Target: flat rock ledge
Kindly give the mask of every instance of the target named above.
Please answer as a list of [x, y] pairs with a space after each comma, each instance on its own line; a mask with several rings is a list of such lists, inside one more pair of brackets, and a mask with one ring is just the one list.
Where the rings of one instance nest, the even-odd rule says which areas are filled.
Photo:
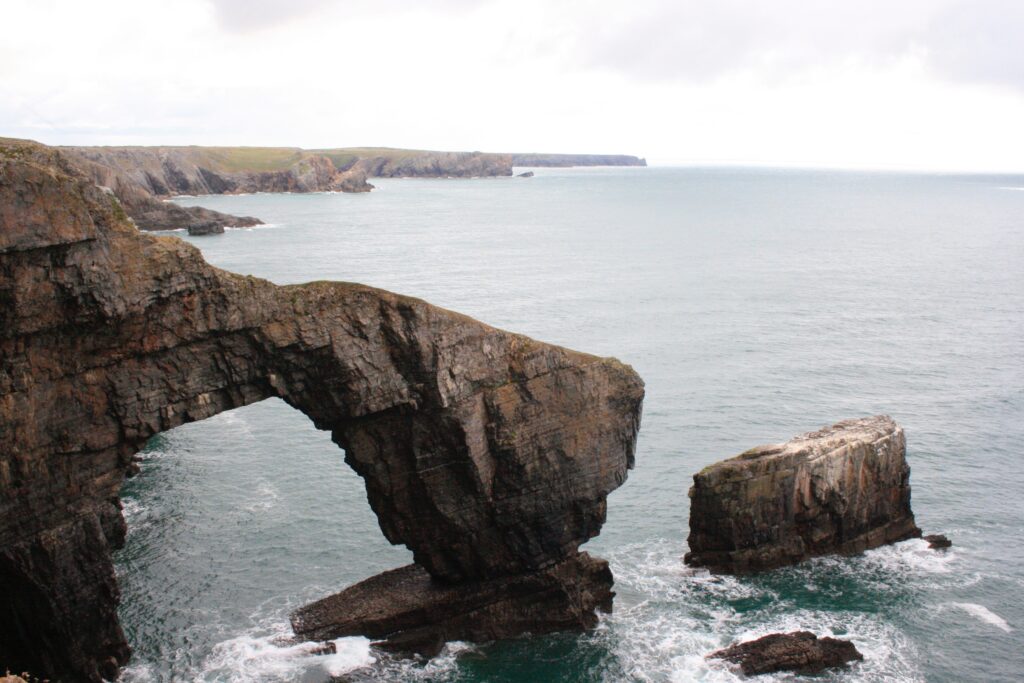
[[517, 636], [526, 633], [536, 634], [593, 628], [597, 622], [596, 610], [610, 612], [612, 604], [612, 575], [606, 561], [580, 553], [549, 568], [516, 576], [452, 585], [437, 582], [420, 566], [412, 564], [380, 574], [297, 610], [291, 617], [293, 631], [305, 640], [330, 640], [359, 634], [380, 641], [373, 644], [390, 652], [435, 656], [447, 641], [458, 640], [481, 642]]
[[840, 422], [782, 444], [756, 447], [736, 457], [711, 465], [695, 475], [689, 494], [691, 501], [689, 548], [685, 563], [725, 573], [745, 573], [794, 564], [811, 557], [828, 554], [852, 554], [886, 544], [922, 536], [910, 506], [911, 495], [903, 429], [889, 416], [877, 416]]
[[749, 676], [785, 671], [803, 674], [816, 674], [831, 668], [842, 667], [853, 661], [860, 661], [864, 658], [852, 642], [829, 637], [819, 638], [808, 630], [795, 632], [771, 634], [754, 640], [736, 644], [710, 654], [708, 658], [721, 659], [738, 665], [744, 675]]

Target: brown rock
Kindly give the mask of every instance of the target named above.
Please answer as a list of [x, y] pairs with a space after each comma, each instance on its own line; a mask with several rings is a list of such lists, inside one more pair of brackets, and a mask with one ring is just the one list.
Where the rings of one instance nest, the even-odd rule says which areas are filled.
[[421, 566], [413, 564], [375, 576], [298, 610], [292, 616], [292, 626], [297, 635], [308, 640], [328, 640], [350, 635], [361, 635], [385, 640], [376, 644], [392, 651], [414, 652], [431, 656], [448, 640], [485, 641], [506, 638], [528, 632], [537, 634], [563, 630], [582, 630], [593, 627], [597, 621], [595, 610], [610, 611], [612, 600], [612, 575], [605, 561], [581, 552], [548, 568], [519, 575], [451, 585], [434, 580]]
[[708, 467], [694, 476], [694, 486], [690, 489], [691, 507], [688, 564], [707, 567], [715, 571], [738, 573], [761, 570], [796, 563], [810, 557], [833, 553], [852, 553], [921, 535], [910, 507], [909, 467], [906, 462], [904, 431], [887, 415], [842, 422], [779, 445], [759, 447]]
[[922, 539], [929, 543], [929, 548], [934, 549], [945, 549], [951, 547], [952, 543], [945, 535], [939, 534], [925, 535]]
[[744, 675], [756, 675], [784, 671], [806, 674], [819, 673], [827, 669], [844, 666], [850, 662], [863, 660], [863, 656], [852, 642], [828, 637], [819, 638], [809, 631], [771, 634], [755, 640], [736, 644], [708, 655], [709, 658], [722, 659], [739, 665]]
[[[518, 336], [415, 299], [355, 284], [319, 282], [284, 287], [210, 267], [195, 248], [176, 238], [141, 233], [127, 221], [119, 203], [51, 149], [28, 142], [0, 142], [0, 435], [0, 587], [0, 665], [68, 680], [97, 681], [128, 660], [129, 650], [117, 618], [118, 590], [110, 555], [126, 535], [118, 494], [138, 450], [157, 432], [276, 395], [307, 415], [316, 427], [328, 431], [366, 483], [368, 498], [388, 539], [411, 548], [416, 562], [457, 599], [462, 582], [471, 596], [488, 580], [565, 592], [575, 571], [582, 586], [597, 585], [592, 560], [577, 555], [579, 545], [597, 534], [605, 518], [606, 495], [623, 482], [632, 463], [644, 385], [629, 366]], [[561, 603], [525, 605], [509, 598], [495, 613], [493, 634], [588, 620]], [[444, 622], [485, 633], [485, 621], [449, 615]]]

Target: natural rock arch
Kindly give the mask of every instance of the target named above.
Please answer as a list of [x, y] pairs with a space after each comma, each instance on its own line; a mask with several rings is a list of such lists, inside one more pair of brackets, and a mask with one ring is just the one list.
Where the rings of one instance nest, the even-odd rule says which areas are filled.
[[364, 479], [371, 504], [389, 541], [406, 544], [437, 583], [514, 582], [542, 571], [574, 572], [578, 545], [597, 534], [604, 520], [606, 495], [623, 482], [633, 459], [644, 386], [632, 369], [620, 363], [532, 341], [414, 299], [355, 284], [322, 282], [286, 287], [212, 268], [194, 248], [179, 240], [139, 234], [114, 199], [92, 184], [58, 154], [36, 144], [0, 142], [0, 468], [0, 579], [3, 583], [0, 664], [58, 678], [94, 680], [114, 675], [130, 654], [116, 616], [118, 597], [110, 551], [123, 543], [125, 529], [117, 495], [135, 454], [152, 434], [271, 396], [281, 397], [346, 449], [346, 459]]

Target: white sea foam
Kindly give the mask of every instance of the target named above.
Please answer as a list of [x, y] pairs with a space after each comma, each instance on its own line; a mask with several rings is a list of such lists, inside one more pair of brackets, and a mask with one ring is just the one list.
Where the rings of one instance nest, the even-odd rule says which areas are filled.
[[203, 663], [197, 678], [204, 681], [224, 681], [228, 683], [251, 683], [273, 681], [294, 681], [314, 672], [336, 677], [371, 665], [377, 660], [371, 655], [369, 639], [362, 637], [342, 638], [332, 641], [336, 649], [335, 654], [316, 654], [323, 644], [312, 642], [286, 644], [290, 630], [286, 624], [279, 624], [271, 630], [257, 629], [217, 644]]
[[261, 481], [255, 492], [256, 498], [246, 508], [247, 511], [252, 512], [263, 511], [271, 509], [276, 506], [279, 499], [279, 495], [277, 489], [267, 481]]
[[[617, 662], [604, 679], [609, 682], [617, 680], [726, 683], [744, 680], [725, 662], [706, 659], [706, 655], [733, 642], [751, 640], [771, 633], [807, 630], [821, 636], [834, 636], [853, 640], [866, 659], [846, 670], [827, 674], [825, 680], [916, 683], [924, 680], [916, 662], [920, 661], [909, 638], [881, 613], [846, 610], [798, 609], [758, 579], [711, 575], [704, 571], [688, 569], [682, 564], [683, 544], [657, 541], [627, 547], [613, 553], [610, 561], [619, 587], [640, 593], [642, 600], [631, 606], [619, 609], [604, 619], [597, 634]], [[937, 564], [917, 555], [920, 548], [914, 543], [857, 563], [848, 558], [835, 561], [849, 563], [852, 571], [868, 562], [867, 570], [887, 573], [889, 580], [907, 571], [914, 574], [943, 573], [948, 559]], [[836, 568], [827, 562], [814, 561], [796, 569], [812, 583], [817, 572], [833, 572]], [[767, 681], [794, 680], [790, 674], [763, 677]], [[817, 583], [813, 592], [823, 589]]]
[[129, 522], [142, 515], [146, 512], [146, 508], [138, 500], [131, 498], [122, 498], [122, 514], [125, 520]]
[[252, 226], [225, 226], [225, 230], [238, 231], [250, 231], [266, 229], [274, 229], [283, 227], [287, 224], [279, 223], [265, 223]]
[[954, 602], [953, 605], [963, 610], [983, 622], [994, 626], [1008, 633], [1013, 630], [1005, 619], [996, 614], [986, 607], [975, 603], [970, 603]]

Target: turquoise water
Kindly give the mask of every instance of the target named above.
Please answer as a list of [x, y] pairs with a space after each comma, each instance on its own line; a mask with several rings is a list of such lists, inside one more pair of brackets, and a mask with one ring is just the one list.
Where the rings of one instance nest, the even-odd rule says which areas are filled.
[[[648, 168], [644, 169], [539, 169], [534, 179], [380, 180], [378, 190], [366, 195], [321, 194], [183, 198], [180, 202], [260, 217], [271, 225], [192, 240], [217, 266], [286, 283], [328, 278], [357, 281], [417, 296], [539, 339], [618, 358], [633, 365], [648, 384], [636, 468], [609, 500], [608, 523], [587, 549], [609, 559], [616, 577], [616, 609], [594, 633], [533, 638], [485, 646], [454, 644], [430, 664], [383, 660], [363, 639], [344, 639], [334, 657], [318, 657], [284, 641], [290, 609], [410, 559], [410, 552], [386, 544], [360, 484], [327, 436], [279, 400], [268, 401], [161, 434], [149, 443], [140, 474], [124, 488], [130, 536], [117, 561], [125, 596], [121, 615], [136, 653], [126, 681], [325, 681], [333, 674], [356, 680], [493, 681], [733, 681], [737, 677], [702, 655], [737, 639], [799, 628], [851, 637], [866, 657], [862, 665], [815, 681], [1008, 681], [1020, 678], [1024, 623], [1024, 463], [1024, 177], [917, 175], [777, 170]], [[827, 558], [750, 578], [718, 578], [684, 568], [690, 475], [713, 461], [846, 418], [891, 413], [906, 428], [915, 514], [924, 531], [947, 533], [956, 545], [944, 554], [912, 541], [850, 558]]]

